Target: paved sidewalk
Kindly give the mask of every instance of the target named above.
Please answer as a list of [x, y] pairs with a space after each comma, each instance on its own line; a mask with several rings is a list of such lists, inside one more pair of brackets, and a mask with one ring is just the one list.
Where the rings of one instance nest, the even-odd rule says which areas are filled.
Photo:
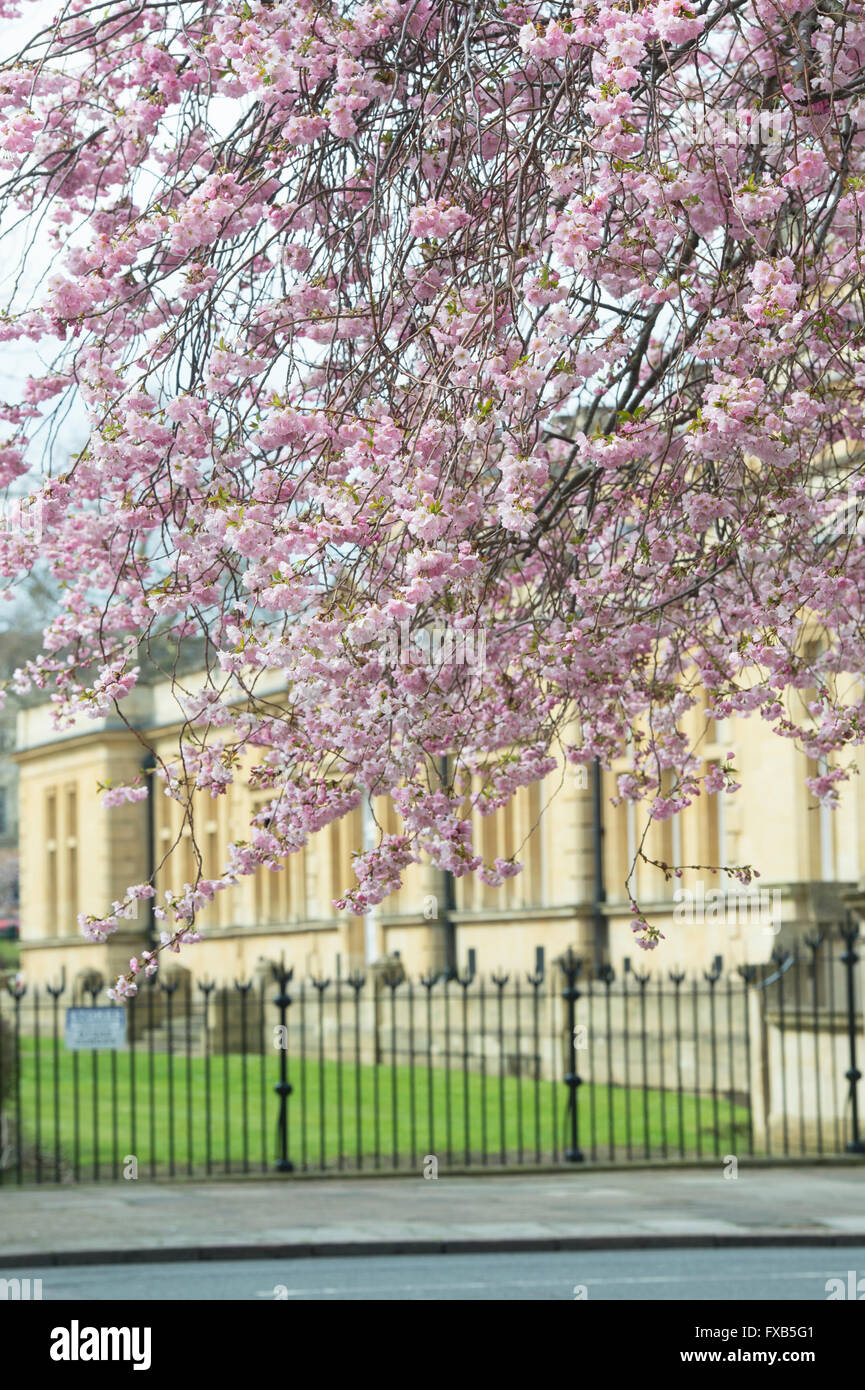
[[865, 1165], [780, 1168], [740, 1166], [737, 1180], [724, 1179], [721, 1168], [695, 1170], [567, 1171], [553, 1175], [366, 1178], [312, 1180], [257, 1180], [149, 1184], [143, 1181], [56, 1188], [0, 1189], [0, 1267], [54, 1264], [314, 1255], [379, 1254], [500, 1250], [586, 1249], [776, 1244], [865, 1244]]

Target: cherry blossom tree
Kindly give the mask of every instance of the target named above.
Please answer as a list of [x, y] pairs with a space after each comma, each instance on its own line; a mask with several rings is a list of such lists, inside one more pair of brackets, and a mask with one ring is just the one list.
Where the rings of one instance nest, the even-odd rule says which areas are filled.
[[[832, 804], [863, 735], [863, 551], [857, 527], [865, 353], [862, 216], [865, 209], [865, 6], [831, 0], [565, 0], [158, 0], [70, 0], [46, 23], [43, 4], [0, 2], [21, 45], [2, 62], [2, 221], [7, 261], [0, 340], [38, 350], [41, 367], [2, 412], [10, 433], [0, 449], [0, 485], [26, 486], [41, 503], [42, 536], [0, 535], [0, 569], [9, 591], [39, 558], [61, 588], [42, 654], [17, 672], [13, 688], [48, 691], [59, 723], [123, 710], [148, 647], [204, 649], [197, 682], [169, 667], [186, 720], [174, 760], [159, 759], [153, 784], [191, 811], [194, 791], [221, 795], [241, 771], [272, 796], [218, 876], [179, 886], [157, 908], [166, 950], [194, 938], [206, 902], [241, 875], [276, 864], [371, 795], [391, 797], [403, 827], [356, 857], [356, 880], [337, 905], [362, 914], [392, 891], [415, 859], [497, 885], [520, 865], [483, 862], [472, 840], [470, 804], [489, 814], [563, 760], [572, 772], [628, 754], [618, 790], [659, 820], [735, 785], [732, 765], [705, 774], [685, 725], [695, 705], [718, 717], [749, 713], [825, 762], [811, 789]], [[74, 402], [87, 410], [87, 445], [58, 467], [49, 443]], [[81, 921], [87, 936], [100, 940], [154, 888], [143, 883]], [[484, 638], [483, 661], [436, 659], [431, 633]], [[117, 983], [120, 996], [156, 965], [156, 951]], [[637, 939], [650, 948], [659, 935], [635, 905]], [[110, 802], [147, 796], [145, 785], [112, 790]]]

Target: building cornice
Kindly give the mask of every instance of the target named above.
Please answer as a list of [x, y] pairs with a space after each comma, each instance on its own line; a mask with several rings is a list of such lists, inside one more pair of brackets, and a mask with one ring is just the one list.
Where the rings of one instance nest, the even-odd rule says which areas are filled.
[[[450, 919], [458, 925], [519, 921], [526, 922], [540, 920], [572, 920], [594, 912], [594, 905], [589, 899], [572, 904], [549, 906], [533, 906], [517, 908], [458, 910], [449, 912]], [[393, 922], [383, 919], [386, 925], [396, 924], [400, 919], [393, 919]]]
[[17, 944], [21, 951], [40, 950], [54, 950], [79, 947], [96, 949], [122, 942], [135, 942], [139, 944], [146, 938], [148, 931], [147, 926], [119, 928], [108, 936], [104, 942], [91, 942], [82, 935], [68, 935], [51, 937], [29, 938], [22, 933]]
[[9, 756], [18, 765], [42, 759], [49, 753], [55, 757], [62, 756], [67, 750], [76, 751], [106, 744], [132, 743], [142, 748], [142, 756], [147, 750], [138, 734], [142, 731], [122, 727], [96, 730], [68, 737], [61, 742], [48, 741], [17, 750]]

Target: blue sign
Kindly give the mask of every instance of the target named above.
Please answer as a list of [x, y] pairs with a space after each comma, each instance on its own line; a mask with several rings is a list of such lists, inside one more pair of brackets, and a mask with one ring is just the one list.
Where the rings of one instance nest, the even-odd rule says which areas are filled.
[[117, 1050], [126, 1047], [126, 1031], [127, 1015], [123, 1007], [111, 1007], [70, 1008], [66, 1009], [66, 1025], [65, 1042], [67, 1050]]

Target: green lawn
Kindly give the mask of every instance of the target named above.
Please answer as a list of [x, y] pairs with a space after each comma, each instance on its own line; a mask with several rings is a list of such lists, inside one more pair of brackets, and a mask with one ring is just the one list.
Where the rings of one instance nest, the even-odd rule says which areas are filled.
[[17, 970], [20, 959], [20, 949], [18, 941], [0, 940], [0, 970]]
[[[121, 1172], [126, 1155], [137, 1156], [140, 1176], [171, 1171], [171, 1154], [176, 1173], [212, 1171], [270, 1169], [276, 1157], [278, 1054], [217, 1056], [189, 1059], [138, 1051], [116, 1054], [67, 1053], [61, 1044], [56, 1073], [51, 1040], [41, 1040], [37, 1081], [35, 1041], [22, 1038], [21, 1114], [26, 1167], [31, 1170], [37, 1139], [45, 1177], [53, 1176], [58, 1149], [63, 1173], [84, 1179], [103, 1176]], [[418, 1167], [426, 1154], [436, 1154], [441, 1165], [481, 1162], [485, 1150], [490, 1163], [547, 1160], [565, 1147], [566, 1097], [564, 1084], [472, 1073], [406, 1065], [355, 1066], [351, 1063], [305, 1061], [288, 1056], [288, 1076], [295, 1090], [289, 1099], [288, 1152], [296, 1167], [336, 1166], [341, 1152], [346, 1166], [376, 1167]], [[670, 1156], [727, 1153], [747, 1136], [747, 1110], [718, 1097], [716, 1138], [713, 1098], [683, 1096], [680, 1107], [677, 1094], [596, 1085], [579, 1088], [579, 1143], [586, 1156], [602, 1158], [609, 1157], [611, 1127], [617, 1158], [641, 1157], [669, 1152]]]

